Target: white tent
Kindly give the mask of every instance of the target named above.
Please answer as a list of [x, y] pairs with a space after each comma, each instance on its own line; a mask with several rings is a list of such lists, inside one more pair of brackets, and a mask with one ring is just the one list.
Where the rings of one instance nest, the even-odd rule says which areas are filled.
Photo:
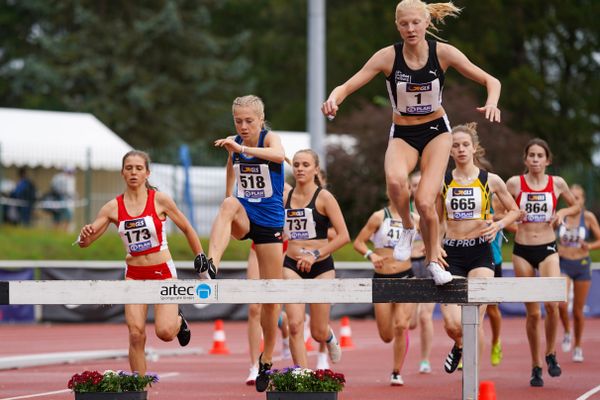
[[87, 169], [88, 151], [90, 155], [91, 168], [95, 170], [121, 170], [121, 156], [133, 148], [91, 114], [83, 113], [43, 111], [5, 108], [0, 108], [0, 163], [5, 166], [19, 166], [53, 168], [60, 169], [64, 167], [76, 167], [80, 169]]

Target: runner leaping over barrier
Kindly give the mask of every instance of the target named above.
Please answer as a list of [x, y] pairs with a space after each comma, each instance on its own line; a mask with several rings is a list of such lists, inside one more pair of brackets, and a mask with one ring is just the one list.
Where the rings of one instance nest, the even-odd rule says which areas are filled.
[[545, 302], [566, 301], [566, 278], [530, 278], [484, 278], [456, 279], [443, 286], [435, 286], [432, 279], [342, 279], [320, 280], [242, 280], [234, 279], [212, 280], [120, 281], [0, 281], [0, 304], [174, 304], [195, 304], [202, 303], [217, 304], [280, 303], [353, 303], [421, 302], [452, 303], [462, 305], [463, 349], [463, 400], [473, 400], [478, 398], [478, 357], [477, 334], [479, 322], [478, 316], [479, 304], [511, 302]]

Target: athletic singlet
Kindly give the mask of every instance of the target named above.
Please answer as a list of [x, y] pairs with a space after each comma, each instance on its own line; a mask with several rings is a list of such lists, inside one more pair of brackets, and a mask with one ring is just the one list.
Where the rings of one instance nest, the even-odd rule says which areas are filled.
[[386, 206], [384, 209], [384, 218], [378, 230], [372, 235], [370, 239], [375, 248], [393, 248], [399, 239], [402, 228], [403, 228], [401, 220], [393, 218], [391, 213]]
[[118, 232], [125, 246], [127, 253], [133, 256], [143, 255], [157, 252], [168, 249], [166, 232], [163, 228], [164, 220], [160, 219], [155, 210], [155, 197], [156, 191], [149, 189], [145, 207], [143, 211], [139, 216], [133, 217], [128, 214], [124, 202], [123, 194], [116, 197], [118, 208]]
[[545, 188], [541, 190], [534, 190], [529, 187], [525, 179], [524, 175], [520, 175], [520, 192], [516, 200], [517, 204], [521, 210], [525, 210], [526, 214], [522, 221], [523, 223], [536, 222], [550, 222], [554, 213], [556, 208], [557, 200], [554, 192], [553, 179], [552, 175], [548, 175], [548, 182]]
[[424, 115], [432, 113], [441, 107], [442, 101], [442, 95], [444, 80], [444, 72], [439, 63], [436, 50], [437, 42], [433, 40], [427, 40], [429, 48], [429, 53], [427, 62], [424, 67], [418, 70], [413, 70], [409, 68], [405, 61], [402, 53], [403, 43], [401, 42], [394, 44], [395, 56], [394, 64], [390, 75], [386, 77], [386, 85], [394, 113], [402, 115]]
[[452, 171], [448, 171], [445, 177], [442, 191], [442, 195], [444, 200], [444, 212], [446, 219], [451, 221], [468, 220], [485, 220], [490, 214], [491, 199], [490, 190], [488, 184], [488, 172], [484, 170], [480, 169], [478, 177], [472, 182], [466, 185], [457, 183], [452, 176]]
[[583, 210], [580, 216], [579, 224], [577, 227], [569, 228], [563, 224], [559, 226], [558, 233], [559, 243], [564, 246], [569, 247], [581, 248], [581, 241], [585, 241], [589, 236], [589, 229], [586, 227], [584, 214]]
[[308, 205], [303, 208], [291, 208], [291, 199], [294, 189], [289, 191], [285, 206], [285, 222], [284, 231], [289, 240], [327, 239], [327, 232], [330, 225], [330, 221], [328, 217], [318, 212], [316, 205], [316, 200], [322, 188], [318, 187]]
[[[283, 163], [278, 163], [254, 157], [248, 157], [239, 153], [233, 153], [232, 160], [237, 185], [236, 196], [245, 209], [250, 221], [259, 226], [281, 228], [284, 224], [283, 191], [284, 186]], [[264, 147], [264, 140], [269, 131], [261, 130], [257, 147]], [[243, 140], [238, 134], [235, 138], [236, 143], [241, 144]]]
[[[491, 243], [491, 245], [493, 260], [495, 265], [501, 264], [503, 260], [502, 255], [501, 247], [502, 249], [503, 231], [501, 230], [497, 232], [495, 237]], [[493, 216], [494, 212], [492, 205], [490, 209], [491, 216]], [[490, 204], [492, 204], [492, 200], [490, 195]]]

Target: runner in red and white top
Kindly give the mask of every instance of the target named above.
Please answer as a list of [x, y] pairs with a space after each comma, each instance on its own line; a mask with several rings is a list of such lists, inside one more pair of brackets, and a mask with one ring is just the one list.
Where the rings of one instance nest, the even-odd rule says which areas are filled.
[[[109, 201], [102, 207], [94, 221], [81, 229], [78, 241], [80, 248], [88, 247], [103, 234], [111, 223], [116, 224], [127, 253], [125, 279], [138, 280], [161, 280], [174, 279], [178, 276], [167, 245], [166, 234], [163, 227], [168, 216], [184, 234], [194, 255], [202, 254], [202, 246], [194, 229], [169, 195], [158, 191], [148, 183], [150, 158], [144, 151], [132, 150], [123, 157], [121, 173], [126, 184], [124, 193]], [[131, 370], [143, 375], [146, 371], [145, 348], [146, 337], [145, 328], [148, 306], [144, 304], [126, 304], [125, 309], [125, 316], [129, 332], [129, 359]], [[191, 332], [177, 304], [159, 304], [154, 306], [155, 322], [155, 330], [157, 337], [164, 341], [172, 341], [176, 336], [181, 346], [187, 345], [191, 337]]]
[[[559, 260], [554, 230], [561, 224], [567, 216], [579, 214], [580, 208], [563, 177], [546, 175], [546, 167], [550, 165], [552, 157], [548, 144], [543, 139], [535, 138], [528, 143], [524, 152], [524, 161], [527, 171], [524, 175], [511, 177], [507, 182], [507, 188], [516, 201], [519, 207], [525, 214], [517, 228], [513, 253], [514, 274], [519, 277], [536, 277], [536, 272], [543, 277], [560, 277]], [[531, 386], [540, 387], [544, 384], [542, 376], [542, 354], [538, 328], [541, 318], [539, 303], [526, 303], [527, 320], [526, 327], [532, 358]], [[549, 374], [553, 377], [560, 376], [561, 369], [556, 359], [555, 345], [559, 316], [557, 303], [545, 303], [546, 317], [546, 347], [544, 352]], [[557, 199], [562, 196], [569, 207], [555, 211]]]

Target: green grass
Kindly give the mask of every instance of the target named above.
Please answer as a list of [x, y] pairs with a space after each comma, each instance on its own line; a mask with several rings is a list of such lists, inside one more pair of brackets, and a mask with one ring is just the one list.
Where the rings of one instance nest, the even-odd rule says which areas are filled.
[[[76, 234], [50, 230], [19, 228], [4, 225], [1, 229], [0, 252], [0, 259], [11, 260], [120, 260], [124, 259], [125, 251], [122, 243], [117, 233], [110, 231], [106, 233], [91, 246], [85, 249], [70, 245], [76, 239]], [[175, 260], [192, 260], [194, 256], [191, 251], [183, 234], [171, 234], [168, 238], [170, 250]], [[225, 261], [243, 260], [247, 259], [250, 245], [250, 240], [243, 241], [231, 240], [223, 258]], [[365, 261], [353, 248], [350, 242], [334, 254], [336, 261]], [[503, 256], [505, 261], [511, 261], [512, 237], [508, 236], [510, 242], [503, 245]], [[600, 250], [592, 251], [592, 260], [600, 263]], [[208, 238], [201, 238], [202, 245], [206, 252], [208, 248]]]

